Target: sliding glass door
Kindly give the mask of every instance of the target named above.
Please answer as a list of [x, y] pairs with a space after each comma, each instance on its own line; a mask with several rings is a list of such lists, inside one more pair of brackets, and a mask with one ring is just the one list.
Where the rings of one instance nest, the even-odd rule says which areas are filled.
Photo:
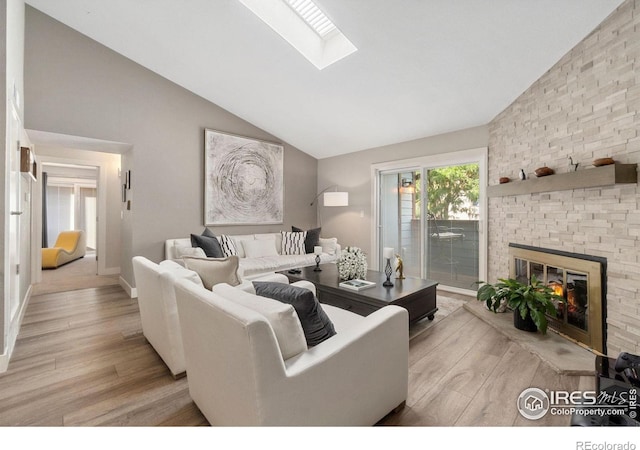
[[486, 238], [483, 234], [483, 204], [486, 151], [461, 152], [450, 156], [434, 157], [409, 161], [417, 165], [400, 167], [385, 169], [383, 164], [377, 172], [377, 241], [373, 246], [377, 255], [378, 268], [384, 267], [382, 252], [385, 247], [392, 247], [403, 261], [405, 275], [430, 279], [454, 290], [472, 291], [477, 289], [476, 281], [485, 278]]
[[425, 219], [424, 226], [426, 231], [425, 236], [426, 261], [425, 271], [426, 277], [445, 285], [465, 289], [476, 289], [474, 283], [480, 279], [479, 270], [479, 163], [464, 164], [425, 169]]
[[[380, 175], [380, 198], [381, 248], [390, 247], [402, 258], [405, 268], [404, 272], [406, 276], [421, 277], [421, 245], [422, 239], [421, 222], [419, 214], [416, 210], [419, 206], [414, 185], [408, 185], [409, 181], [413, 183], [415, 172], [411, 171], [384, 173]], [[384, 267], [387, 261], [382, 261], [382, 252], [380, 252], [379, 267]]]

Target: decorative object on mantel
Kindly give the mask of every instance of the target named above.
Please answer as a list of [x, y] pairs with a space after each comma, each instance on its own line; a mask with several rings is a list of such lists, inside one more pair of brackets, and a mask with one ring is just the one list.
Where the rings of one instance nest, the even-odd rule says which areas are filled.
[[572, 157], [570, 156], [568, 157], [569, 161], [569, 172], [573, 172], [578, 170], [577, 169], [579, 165], [579, 163], [574, 163]]
[[503, 177], [499, 178], [499, 184], [504, 184], [510, 182], [510, 178], [508, 177]]
[[564, 303], [564, 298], [556, 294], [552, 288], [539, 281], [536, 276], [532, 275], [528, 285], [513, 279], [499, 279], [498, 283], [492, 284], [478, 281], [481, 285], [477, 292], [477, 299], [484, 302], [489, 309], [495, 312], [500, 308], [503, 299], [507, 299], [507, 304], [514, 312], [514, 327], [526, 331], [534, 331], [539, 330], [542, 334], [546, 334], [548, 324], [547, 315], [557, 317], [557, 311], [554, 301]]
[[367, 267], [366, 255], [360, 248], [349, 246], [342, 250], [340, 258], [336, 262], [337, 269], [341, 280], [362, 279], [362, 280], [366, 279], [368, 265]]
[[519, 174], [519, 178], [522, 180], [526, 180], [526, 175], [523, 169], [520, 169]]
[[390, 280], [391, 275], [393, 271], [391, 267], [391, 259], [394, 254], [394, 248], [383, 248], [383, 256], [386, 260], [386, 264], [385, 269], [386, 281], [382, 283], [384, 287], [393, 287], [394, 285]]
[[600, 159], [595, 159], [593, 162], [593, 166], [597, 167], [614, 164], [616, 162], [611, 158], [598, 158]]
[[397, 261], [396, 265], [396, 269], [395, 269], [398, 274], [395, 279], [401, 279], [399, 280], [405, 279], [403, 271], [403, 261], [400, 255], [396, 253], [396, 259]]
[[531, 179], [526, 183], [495, 184], [487, 186], [487, 197], [512, 196], [526, 194], [598, 187], [610, 187], [616, 184], [638, 184], [637, 164], [628, 164], [616, 163], [609, 165], [571, 172], [559, 173], [552, 176]]
[[554, 174], [554, 170], [546, 166], [542, 166], [544, 167], [537, 168], [535, 171], [536, 176], [538, 177], [542, 177]]

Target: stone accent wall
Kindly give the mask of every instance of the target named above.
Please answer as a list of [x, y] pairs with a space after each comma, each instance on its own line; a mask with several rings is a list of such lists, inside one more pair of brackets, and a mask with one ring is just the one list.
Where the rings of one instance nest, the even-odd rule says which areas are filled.
[[[546, 165], [560, 174], [569, 170], [569, 155], [586, 177], [595, 158], [610, 157], [621, 163], [640, 163], [640, 0], [627, 0], [595, 30], [565, 56], [489, 124], [489, 184], [497, 184], [500, 177], [507, 176], [516, 180], [521, 167], [532, 178], [536, 168]], [[489, 199], [489, 281], [508, 275], [508, 246], [509, 242], [606, 257], [608, 261], [607, 328], [608, 355], [615, 356], [622, 350], [640, 354], [640, 190], [636, 184], [621, 184], [617, 186], [493, 198]]]

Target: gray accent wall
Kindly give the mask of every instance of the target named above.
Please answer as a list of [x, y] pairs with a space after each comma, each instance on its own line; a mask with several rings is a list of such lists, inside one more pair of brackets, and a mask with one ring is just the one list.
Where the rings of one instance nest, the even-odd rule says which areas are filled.
[[[322, 190], [329, 186], [338, 185], [339, 190], [347, 190], [349, 194], [349, 207], [318, 207], [318, 213], [323, 229], [323, 237], [337, 237], [342, 246], [358, 246], [369, 255], [374, 223], [372, 215], [372, 184], [371, 173], [373, 164], [393, 161], [483, 147], [488, 145], [488, 129], [486, 125], [381, 147], [330, 158], [322, 159], [318, 161], [318, 189]], [[372, 261], [370, 256], [369, 265]]]
[[[121, 275], [130, 286], [135, 286], [131, 265], [131, 256], [142, 255], [158, 262], [164, 258], [163, 244], [166, 239], [184, 237], [203, 231], [204, 129], [208, 128], [269, 141], [281, 142], [278, 138], [103, 46], [31, 7], [27, 7], [26, 17], [25, 72], [25, 127], [30, 129], [132, 144], [132, 150], [122, 155], [122, 171], [132, 171], [131, 209], [123, 212], [121, 234]], [[308, 205], [316, 194], [317, 178], [317, 160], [284, 142], [285, 211], [283, 224], [230, 227], [211, 227], [214, 233], [243, 234], [291, 229], [291, 225], [308, 228], [316, 223], [315, 210]]]

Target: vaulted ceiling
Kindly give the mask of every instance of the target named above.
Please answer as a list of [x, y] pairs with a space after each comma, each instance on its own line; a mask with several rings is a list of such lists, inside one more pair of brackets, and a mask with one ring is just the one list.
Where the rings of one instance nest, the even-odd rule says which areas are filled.
[[623, 0], [315, 0], [317, 4], [359, 50], [324, 70], [319, 70], [237, 0], [25, 0], [30, 5], [151, 70], [214, 103], [317, 158], [322, 158], [487, 124], [621, 4]]

